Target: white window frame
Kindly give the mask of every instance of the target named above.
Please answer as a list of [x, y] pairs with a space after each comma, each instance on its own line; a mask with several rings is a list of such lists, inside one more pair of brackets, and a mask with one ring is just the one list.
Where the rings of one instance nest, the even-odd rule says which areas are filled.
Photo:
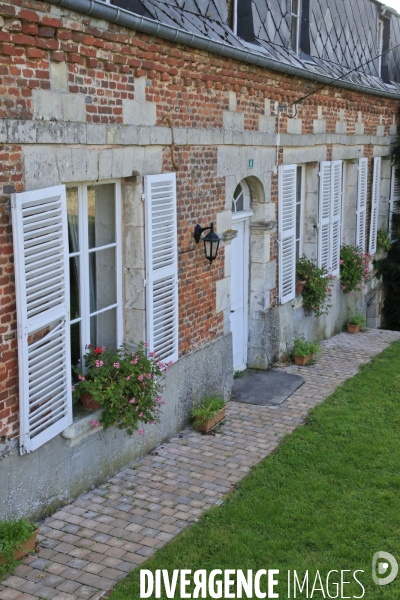
[[238, 0], [233, 0], [233, 18], [232, 29], [234, 34], [237, 35], [237, 14], [238, 4]]
[[[380, 195], [381, 177], [381, 157], [375, 157], [373, 164], [373, 176], [371, 200], [371, 214], [370, 223], [369, 246], [369, 251], [371, 255], [375, 254], [377, 249], [377, 237], [379, 214]], [[369, 266], [372, 268], [372, 261]]]
[[368, 158], [364, 157], [360, 157], [358, 163], [358, 167], [357, 171], [358, 175], [357, 180], [357, 199], [356, 222], [356, 236], [355, 245], [357, 248], [361, 248], [363, 253], [365, 252], [366, 246], [367, 209], [368, 176]]
[[[289, 165], [280, 165], [278, 171], [278, 282], [279, 300], [281, 304], [285, 304], [295, 298], [296, 276], [296, 220], [297, 164], [291, 164]], [[290, 200], [290, 212], [288, 209], [288, 203], [284, 211], [285, 200], [284, 199], [285, 192]], [[285, 173], [289, 173], [289, 181], [285, 179]], [[292, 176], [294, 183], [289, 182]]]
[[[117, 319], [117, 329], [116, 333], [117, 347], [123, 343], [123, 301], [122, 278], [122, 216], [121, 183], [116, 179], [98, 181], [73, 183], [67, 184], [67, 188], [78, 188], [79, 252], [69, 253], [69, 259], [80, 254], [79, 285], [80, 317], [70, 319], [70, 326], [79, 322], [81, 323], [80, 336], [81, 366], [84, 367], [83, 357], [87, 350], [86, 346], [90, 343], [90, 318], [116, 307]], [[115, 184], [115, 209], [116, 239], [115, 243], [100, 247], [89, 249], [87, 193], [85, 189], [92, 185]], [[117, 301], [115, 305], [90, 313], [89, 268], [89, 254], [105, 248], [115, 247], [116, 255], [116, 285]]]
[[[293, 0], [291, 0], [291, 46], [293, 51], [298, 55], [300, 51], [300, 28], [301, 20], [302, 0], [297, 0], [298, 4], [298, 9], [297, 13], [293, 12]], [[293, 47], [293, 26], [294, 22], [296, 24], [295, 35], [295, 47]]]
[[[318, 211], [318, 268], [326, 267], [328, 271], [335, 276], [339, 274], [339, 258], [336, 266], [332, 265], [333, 259], [334, 237], [334, 231], [335, 223], [339, 222], [339, 255], [340, 253], [340, 246], [342, 235], [342, 229], [343, 223], [342, 219], [343, 203], [343, 190], [344, 186], [343, 173], [343, 160], [336, 160], [334, 161], [322, 161], [320, 164], [319, 178], [320, 176]], [[340, 206], [338, 217], [334, 214], [335, 205], [334, 191], [334, 168], [339, 164], [341, 165], [342, 175], [341, 173]], [[329, 184], [330, 191], [329, 194], [329, 214], [323, 218], [322, 212], [324, 183], [323, 178], [324, 169], [329, 168], [330, 175]], [[329, 245], [327, 253], [327, 265], [323, 264], [323, 255], [322, 251], [323, 235], [323, 227], [329, 227]]]
[[300, 202], [297, 201], [297, 191], [296, 194], [296, 232], [297, 230], [297, 205], [300, 204], [300, 225], [299, 238], [295, 237], [295, 243], [299, 242], [299, 257], [303, 256], [303, 243], [304, 221], [304, 215], [305, 193], [305, 164], [297, 164], [297, 175], [300, 169], [301, 184], [300, 193]]
[[381, 76], [382, 59], [383, 45], [384, 20], [382, 18], [378, 18], [377, 31], [377, 44], [378, 66], [378, 72], [380, 78]]

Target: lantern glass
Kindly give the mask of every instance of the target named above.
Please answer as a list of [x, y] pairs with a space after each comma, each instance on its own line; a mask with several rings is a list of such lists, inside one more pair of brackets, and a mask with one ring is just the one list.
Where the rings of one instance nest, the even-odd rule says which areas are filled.
[[218, 236], [212, 231], [203, 238], [204, 243], [204, 249], [206, 257], [211, 264], [216, 257], [218, 252], [220, 240]]

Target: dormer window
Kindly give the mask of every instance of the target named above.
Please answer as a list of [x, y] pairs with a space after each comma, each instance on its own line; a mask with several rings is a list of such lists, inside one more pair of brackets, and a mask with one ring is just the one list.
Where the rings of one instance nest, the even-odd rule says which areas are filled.
[[387, 52], [389, 48], [390, 38], [390, 19], [382, 17], [378, 17], [377, 38], [377, 42], [376, 51], [378, 59], [378, 74], [382, 79], [384, 83], [390, 83], [388, 68]]
[[250, 43], [257, 43], [255, 38], [254, 31], [252, 4], [252, 0], [234, 0], [233, 11], [233, 26], [232, 28], [234, 33], [243, 40]]
[[302, 0], [292, 0], [291, 7], [291, 40], [292, 50], [298, 55], [300, 51], [300, 41], [301, 19], [301, 4]]

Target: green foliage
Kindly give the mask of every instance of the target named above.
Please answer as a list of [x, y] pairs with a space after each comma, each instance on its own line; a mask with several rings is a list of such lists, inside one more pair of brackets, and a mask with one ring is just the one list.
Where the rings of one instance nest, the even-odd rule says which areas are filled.
[[[372, 582], [371, 563], [374, 553], [382, 549], [399, 559], [400, 535], [400, 438], [399, 434], [400, 424], [400, 342], [387, 349], [310, 413], [305, 426], [299, 427], [280, 444], [278, 448], [259, 464], [238, 484], [235, 492], [225, 497], [222, 505], [205, 512], [199, 520], [162, 548], [115, 586], [112, 596], [113, 600], [129, 600], [140, 597], [140, 569], [167, 569], [170, 577], [174, 569], [205, 569], [208, 574], [214, 569], [253, 569], [253, 574], [259, 569], [280, 569], [278, 591], [280, 599], [293, 598], [293, 586], [289, 595], [287, 587], [287, 571], [296, 569], [302, 580], [307, 569], [312, 583], [318, 568], [325, 586], [327, 573], [333, 569], [340, 569], [361, 570], [358, 575], [365, 588], [364, 600], [398, 600], [400, 596], [400, 576], [389, 585], [377, 586]], [[343, 596], [360, 598], [362, 591], [348, 571]], [[267, 592], [267, 577], [261, 579], [262, 592]], [[316, 600], [325, 597], [318, 590], [313, 596]], [[160, 598], [167, 599], [163, 585]], [[193, 586], [188, 586], [187, 591], [193, 593]], [[335, 589], [331, 588], [331, 597], [335, 596]], [[297, 596], [306, 599], [306, 592]], [[179, 598], [179, 583], [175, 598]], [[250, 424], [244, 420], [244, 428]]]
[[364, 254], [361, 250], [349, 245], [344, 245], [341, 247], [340, 258], [340, 271], [341, 289], [346, 293], [352, 295], [355, 290], [359, 290], [363, 288], [363, 284], [367, 281], [369, 274], [369, 266], [370, 256], [369, 252]]
[[365, 317], [361, 312], [356, 309], [355, 311], [350, 311], [350, 315], [349, 318], [348, 323], [352, 325], [359, 325], [363, 327], [366, 321]]
[[196, 419], [194, 425], [195, 427], [203, 424], [207, 419], [213, 419], [220, 409], [221, 410], [225, 405], [225, 401], [217, 396], [211, 396], [206, 398], [205, 398], [201, 404], [195, 407], [192, 411], [192, 417]]
[[296, 267], [296, 275], [298, 280], [305, 281], [304, 289], [302, 294], [303, 298], [303, 305], [314, 312], [316, 316], [327, 314], [331, 306], [328, 302], [332, 294], [331, 281], [332, 277], [325, 268], [319, 268], [304, 256], [298, 259]]
[[137, 350], [132, 352], [124, 345], [115, 350], [106, 347], [98, 348], [90, 347], [85, 357], [86, 373], [74, 368], [80, 382], [73, 389], [74, 400], [78, 399], [85, 393], [91, 393], [94, 400], [98, 402], [103, 410], [101, 421], [105, 428], [116, 424], [121, 429], [125, 429], [130, 436], [136, 430], [140, 435], [144, 432], [139, 427], [141, 423], [151, 424], [159, 421], [160, 406], [165, 403], [161, 399], [159, 378], [167, 371], [167, 366], [161, 361], [157, 362], [152, 351], [148, 357], [145, 350], [146, 343], [141, 342]]
[[14, 552], [20, 547], [21, 543], [29, 539], [32, 533], [37, 527], [22, 518], [18, 520], [8, 520], [0, 521], [0, 557], [6, 561], [7, 565], [0, 564], [0, 576], [7, 572], [16, 564], [14, 560]]
[[319, 351], [319, 343], [315, 342], [308, 343], [304, 338], [293, 339], [294, 345], [294, 349], [293, 351], [294, 355], [303, 356], [307, 356], [311, 354], [317, 354]]
[[381, 248], [386, 251], [389, 251], [391, 247], [392, 242], [391, 241], [389, 235], [386, 231], [379, 229], [377, 233], [377, 244], [378, 248]]

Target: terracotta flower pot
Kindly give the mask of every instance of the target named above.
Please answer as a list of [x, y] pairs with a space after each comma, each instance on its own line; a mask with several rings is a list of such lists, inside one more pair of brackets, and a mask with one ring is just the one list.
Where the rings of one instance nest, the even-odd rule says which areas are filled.
[[88, 393], [84, 393], [86, 394], [82, 394], [80, 398], [83, 406], [85, 409], [95, 411], [93, 410], [97, 410], [100, 408], [100, 404], [96, 401], [93, 398], [92, 394]]
[[[14, 561], [18, 561], [30, 553], [35, 549], [36, 540], [39, 529], [35, 529], [31, 534], [29, 538], [21, 543], [19, 547], [14, 552]], [[4, 557], [0, 556], [0, 564], [3, 565], [7, 564], [8, 561]]]
[[347, 325], [347, 329], [348, 333], [352, 333], [353, 334], [359, 332], [360, 328], [360, 326], [358, 323], [357, 325], [348, 323]]
[[307, 364], [312, 357], [314, 355], [310, 354], [305, 356], [296, 355], [294, 356], [295, 362], [296, 365], [303, 366]]
[[302, 294], [303, 292], [304, 286], [306, 282], [307, 281], [298, 281], [296, 284], [296, 289], [295, 291], [296, 295]]
[[201, 424], [197, 424], [198, 420], [199, 420], [198, 417], [195, 417], [196, 425], [196, 429], [204, 433], [208, 433], [214, 426], [225, 418], [225, 415], [226, 407], [222, 407], [216, 414], [213, 419], [208, 419], [202, 422]]

